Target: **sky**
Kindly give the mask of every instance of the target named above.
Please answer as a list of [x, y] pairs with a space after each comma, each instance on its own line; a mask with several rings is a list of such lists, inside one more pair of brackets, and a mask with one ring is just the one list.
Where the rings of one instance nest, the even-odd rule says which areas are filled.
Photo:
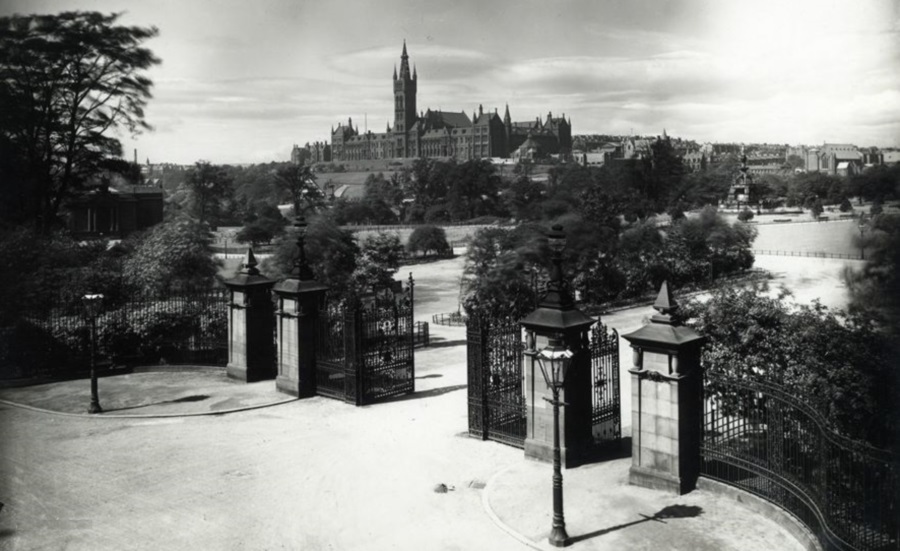
[[155, 85], [145, 118], [154, 131], [120, 136], [129, 159], [136, 147], [140, 161], [189, 164], [201, 159], [216, 163], [252, 163], [289, 160], [292, 145], [329, 139], [330, 128], [351, 118], [360, 129], [382, 132], [393, 117], [392, 74], [405, 40], [418, 74], [417, 108], [472, 112], [482, 105], [486, 111], [509, 107], [513, 121], [564, 115], [571, 118], [574, 134], [667, 135], [703, 142], [758, 142], [800, 144], [851, 143], [861, 146], [900, 147], [900, 0], [453, 0], [355, 0], [0, 0], [0, 15], [85, 10], [122, 13], [122, 24], [158, 27], [159, 35], [145, 43], [163, 62], [147, 72]]

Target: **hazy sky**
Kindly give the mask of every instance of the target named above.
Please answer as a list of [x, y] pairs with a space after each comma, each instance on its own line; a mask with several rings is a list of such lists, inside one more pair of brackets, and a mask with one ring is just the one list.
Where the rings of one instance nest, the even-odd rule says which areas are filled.
[[704, 141], [795, 143], [850, 142], [858, 145], [900, 146], [900, 0], [699, 0], [467, 1], [377, 0], [373, 1], [197, 0], [0, 0], [0, 14], [88, 10], [124, 12], [122, 23], [159, 27], [160, 35], [146, 44], [164, 61], [149, 73], [155, 84], [146, 117], [155, 130], [123, 141], [129, 158], [136, 146], [141, 161], [190, 163], [202, 159], [223, 164], [288, 160], [292, 144], [328, 139], [330, 127], [353, 117], [353, 123], [379, 133], [393, 120], [392, 73], [406, 38], [411, 62], [419, 68], [418, 107], [471, 112], [481, 103], [487, 111], [509, 105], [513, 120], [528, 120], [551, 112], [571, 116], [574, 133], [659, 134], [664, 127], [669, 135]]

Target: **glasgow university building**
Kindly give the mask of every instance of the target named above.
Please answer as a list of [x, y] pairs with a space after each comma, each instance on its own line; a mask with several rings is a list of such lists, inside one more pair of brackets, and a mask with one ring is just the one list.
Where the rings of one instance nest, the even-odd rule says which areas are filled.
[[461, 161], [495, 157], [503, 158], [516, 157], [520, 148], [528, 148], [529, 156], [539, 149], [542, 155], [570, 154], [572, 144], [571, 120], [548, 113], [544, 120], [540, 117], [524, 122], [511, 122], [508, 104], [502, 120], [497, 111], [485, 112], [481, 106], [470, 117], [464, 112], [417, 110], [417, 74], [415, 68], [410, 71], [409, 58], [404, 40], [399, 74], [395, 66], [393, 77], [394, 109], [394, 127], [389, 125], [384, 133], [360, 132], [350, 118], [346, 125], [340, 124], [331, 130], [331, 145], [319, 143], [306, 145], [305, 151], [295, 145], [292, 157], [296, 163], [301, 154], [312, 162], [431, 157], [455, 158]]

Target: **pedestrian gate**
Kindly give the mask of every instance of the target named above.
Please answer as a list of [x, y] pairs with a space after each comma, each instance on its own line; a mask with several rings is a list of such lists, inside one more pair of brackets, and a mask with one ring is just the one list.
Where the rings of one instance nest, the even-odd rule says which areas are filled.
[[364, 297], [353, 306], [327, 305], [320, 318], [317, 335], [316, 362], [316, 390], [318, 394], [361, 405], [377, 402], [387, 398], [414, 392], [415, 365], [414, 357], [413, 280], [411, 276], [405, 288], [400, 281], [392, 288]]

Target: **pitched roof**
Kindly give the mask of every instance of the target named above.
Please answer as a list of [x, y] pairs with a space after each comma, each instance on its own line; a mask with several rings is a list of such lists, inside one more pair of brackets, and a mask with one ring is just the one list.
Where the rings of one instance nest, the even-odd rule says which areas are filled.
[[432, 113], [436, 114], [445, 125], [453, 127], [467, 126], [471, 126], [472, 122], [466, 114], [465, 112], [455, 112], [433, 111]]

